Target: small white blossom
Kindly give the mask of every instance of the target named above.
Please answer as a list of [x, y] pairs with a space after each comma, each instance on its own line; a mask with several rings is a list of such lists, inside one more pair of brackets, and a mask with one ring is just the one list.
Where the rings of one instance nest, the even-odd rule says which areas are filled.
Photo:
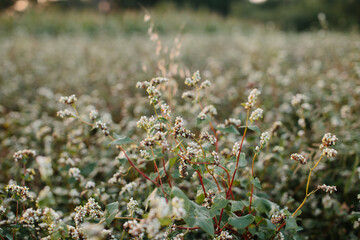
[[74, 104], [77, 100], [76, 96], [74, 95], [70, 95], [72, 96], [64, 96], [60, 97], [59, 102], [65, 104], [70, 105]]
[[253, 89], [250, 93], [248, 97], [248, 102], [245, 103], [245, 109], [249, 109], [255, 106], [255, 103], [256, 105], [258, 95], [262, 94], [261, 93], [258, 89], [254, 88], [256, 89]]
[[261, 135], [260, 139], [260, 143], [262, 146], [266, 145], [269, 140], [270, 140], [270, 136], [268, 132], [263, 132]]
[[209, 80], [205, 80], [205, 81], [201, 83], [200, 88], [203, 89], [207, 88], [211, 86], [211, 82]]
[[134, 209], [135, 211], [136, 206], [138, 206], [138, 202], [132, 198], [131, 198], [129, 202], [127, 204], [127, 209], [129, 212], [129, 216], [132, 216], [134, 213]]
[[74, 115], [72, 112], [67, 109], [63, 110], [61, 110], [57, 112], [57, 116], [63, 119], [66, 118], [73, 117]]
[[334, 191], [338, 191], [337, 190], [336, 186], [330, 186], [323, 184], [324, 185], [319, 185], [318, 184], [317, 189], [320, 189], [326, 192], [329, 192], [331, 195]]
[[81, 176], [80, 171], [78, 168], [74, 167], [72, 168], [70, 168], [69, 171], [69, 176], [72, 177], [73, 177], [77, 180], [79, 180]]
[[19, 161], [20, 161], [24, 158], [34, 157], [36, 154], [37, 153], [33, 150], [25, 149], [24, 150], [20, 150], [14, 153], [13, 157], [16, 162]]
[[257, 120], [261, 118], [263, 118], [263, 110], [260, 108], [256, 108], [258, 109], [254, 110], [250, 116], [250, 118], [249, 118], [252, 122]]
[[291, 159], [295, 161], [299, 161], [302, 165], [306, 164], [307, 162], [306, 158], [302, 155], [297, 153], [293, 153], [292, 155], [291, 153]]

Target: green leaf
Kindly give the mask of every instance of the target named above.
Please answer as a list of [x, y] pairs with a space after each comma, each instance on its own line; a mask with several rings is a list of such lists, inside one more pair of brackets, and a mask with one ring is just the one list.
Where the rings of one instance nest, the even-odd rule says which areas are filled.
[[213, 222], [212, 218], [197, 217], [196, 219], [196, 223], [194, 223], [200, 227], [200, 228], [213, 237], [214, 237], [214, 229]]
[[254, 177], [251, 176], [251, 183], [254, 184], [255, 187], [259, 189], [261, 189], [261, 186], [260, 181], [256, 176], [255, 180]]
[[244, 207], [244, 205], [242, 201], [234, 201], [232, 200], [230, 201], [231, 205], [231, 211], [234, 212], [242, 210]]
[[122, 145], [126, 144], [131, 143], [134, 141], [129, 138], [130, 137], [125, 136], [115, 135], [116, 139], [109, 144], [108, 147], [111, 145]]
[[189, 213], [190, 208], [191, 206], [191, 202], [188, 198], [181, 190], [182, 189], [176, 188], [178, 187], [174, 187], [173, 186], [172, 191], [173, 196], [175, 196], [184, 200], [185, 210]]
[[253, 205], [257, 210], [258, 212], [267, 213], [267, 214], [271, 211], [272, 207], [271, 207], [273, 203], [270, 201], [264, 198], [255, 198], [253, 201]]
[[243, 168], [247, 166], [247, 162], [245, 157], [245, 153], [240, 153], [239, 166], [239, 168]]
[[240, 134], [238, 130], [232, 125], [225, 127], [217, 127], [217, 130], [219, 130], [223, 132], [228, 133]]
[[227, 199], [220, 197], [222, 198], [215, 198], [214, 203], [211, 208], [211, 210], [216, 210], [221, 209], [226, 207], [229, 202]]
[[249, 129], [255, 132], [260, 135], [260, 130], [258, 126], [254, 125], [252, 125], [248, 126]]
[[290, 216], [290, 218], [289, 216], [286, 220], [286, 230], [297, 230], [298, 228], [295, 218], [294, 218]]
[[240, 217], [233, 217], [229, 218], [228, 223], [233, 226], [239, 230], [243, 230], [244, 229], [252, 223], [255, 219], [255, 218], [252, 214], [248, 214], [248, 215]]
[[114, 203], [107, 204], [106, 207], [105, 217], [106, 225], [109, 226], [114, 219], [119, 210], [118, 211], [119, 203], [117, 202], [112, 202]]
[[196, 119], [196, 126], [199, 126], [201, 124], [206, 124], [210, 122], [210, 120], [209, 116], [205, 116], [207, 117], [203, 120], [202, 120], [199, 118]]

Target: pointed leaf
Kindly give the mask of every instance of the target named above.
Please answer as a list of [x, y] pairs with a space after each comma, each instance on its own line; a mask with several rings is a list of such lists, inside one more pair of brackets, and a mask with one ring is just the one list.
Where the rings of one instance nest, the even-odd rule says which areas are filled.
[[119, 210], [118, 211], [119, 203], [117, 202], [112, 202], [114, 203], [107, 204], [106, 207], [105, 217], [106, 225], [109, 226], [115, 217]]
[[219, 130], [223, 132], [228, 133], [240, 134], [238, 130], [232, 125], [225, 127], [217, 127], [217, 130]]
[[116, 135], [116, 139], [109, 144], [108, 146], [113, 145], [122, 145], [126, 144], [131, 143], [134, 141], [132, 140], [128, 137], [126, 136], [122, 136]]
[[233, 217], [229, 218], [228, 223], [233, 226], [239, 230], [245, 229], [248, 226], [255, 220], [255, 217], [253, 215], [249, 214], [248, 215], [240, 217]]

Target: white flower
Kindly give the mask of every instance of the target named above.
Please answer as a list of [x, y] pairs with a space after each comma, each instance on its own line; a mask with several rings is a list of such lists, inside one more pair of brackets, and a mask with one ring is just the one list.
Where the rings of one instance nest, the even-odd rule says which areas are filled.
[[95, 183], [92, 181], [88, 181], [85, 186], [86, 189], [90, 189], [95, 187]]
[[127, 209], [129, 212], [129, 216], [132, 216], [136, 207], [137, 205], [138, 207], [138, 202], [132, 198], [131, 198], [127, 205]]
[[172, 213], [175, 218], [176, 219], [180, 220], [180, 219], [184, 218], [186, 214], [186, 210], [184, 208], [184, 200], [177, 197], [174, 197], [172, 200], [171, 204], [172, 206]]
[[75, 178], [77, 180], [81, 177], [80, 170], [78, 168], [74, 167], [69, 169], [69, 174], [70, 176]]
[[295, 154], [291, 154], [291, 159], [297, 161], [298, 161], [303, 165], [307, 163], [307, 162], [306, 158], [302, 155], [297, 153], [293, 153]]
[[255, 103], [256, 105], [258, 95], [262, 94], [261, 93], [258, 89], [254, 88], [256, 89], [253, 89], [250, 93], [248, 97], [248, 101], [249, 102], [245, 103], [245, 109], [249, 109], [255, 106]]
[[73, 117], [74, 115], [72, 112], [66, 109], [65, 110], [61, 110], [57, 112], [57, 116], [63, 119], [66, 118]]
[[74, 95], [70, 95], [72, 96], [64, 96], [60, 97], [59, 102], [65, 104], [70, 105], [74, 104], [77, 100], [76, 96]]
[[270, 138], [270, 136], [268, 132], [265, 132], [261, 134], [260, 140], [260, 144], [262, 145], [266, 145], [267, 141], [268, 142]]
[[257, 108], [257, 109], [253, 111], [249, 119], [253, 122], [254, 121], [259, 119], [263, 117], [263, 110], [261, 108]]

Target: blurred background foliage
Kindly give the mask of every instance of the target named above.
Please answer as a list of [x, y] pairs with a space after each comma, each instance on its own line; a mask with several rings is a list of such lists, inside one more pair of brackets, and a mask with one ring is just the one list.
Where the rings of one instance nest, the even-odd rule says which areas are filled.
[[[0, 3], [0, 11], [7, 11], [11, 9], [22, 11], [31, 6], [40, 9], [47, 7], [60, 8], [61, 10], [88, 9], [96, 10], [104, 13], [115, 12], [126, 10], [137, 10], [150, 9], [154, 7], [166, 10], [170, 4], [173, 8], [182, 9], [190, 9], [215, 12], [224, 17], [232, 16], [247, 21], [274, 25], [283, 30], [301, 31], [314, 29], [321, 27], [329, 27], [336, 30], [353, 30], [359, 28], [360, 18], [360, 1], [356, 0], [136, 0], [52, 0], [2, 0]], [[326, 19], [327, 26], [321, 26], [318, 19], [322, 20]]]

